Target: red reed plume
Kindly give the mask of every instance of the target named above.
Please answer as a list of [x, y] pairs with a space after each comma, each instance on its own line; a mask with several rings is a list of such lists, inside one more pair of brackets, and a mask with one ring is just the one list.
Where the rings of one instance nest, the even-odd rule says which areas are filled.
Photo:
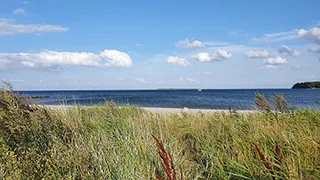
[[[156, 141], [158, 149], [158, 153], [162, 160], [161, 165], [167, 177], [167, 180], [177, 180], [175, 167], [174, 164], [173, 159], [171, 155], [171, 153], [166, 151], [162, 142], [154, 136], [152, 134], [153, 139]], [[161, 180], [164, 179], [163, 177], [156, 172], [155, 171], [156, 178], [157, 180]], [[180, 178], [181, 180], [183, 179], [183, 175], [181, 167], [180, 169]]]

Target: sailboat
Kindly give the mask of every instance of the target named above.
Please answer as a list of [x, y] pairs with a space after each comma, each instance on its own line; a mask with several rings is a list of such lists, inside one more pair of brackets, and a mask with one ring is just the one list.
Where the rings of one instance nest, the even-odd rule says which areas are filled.
[[203, 89], [203, 84], [201, 84], [201, 88], [198, 89], [198, 90], [200, 93]]

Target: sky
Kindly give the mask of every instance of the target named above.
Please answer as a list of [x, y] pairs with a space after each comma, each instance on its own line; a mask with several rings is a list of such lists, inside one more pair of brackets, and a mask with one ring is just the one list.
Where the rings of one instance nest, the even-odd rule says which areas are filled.
[[173, 1], [166, 0], [156, 1], [138, 0], [134, 1], [112, 0], [67, 0], [0, 0], [0, 79], [10, 83], [18, 90], [70, 90], [97, 89], [101, 90], [130, 89], [185, 88], [220, 89], [263, 88], [289, 88], [297, 82], [320, 80], [320, 0], [266, 0], [262, 1], [242, 0]]

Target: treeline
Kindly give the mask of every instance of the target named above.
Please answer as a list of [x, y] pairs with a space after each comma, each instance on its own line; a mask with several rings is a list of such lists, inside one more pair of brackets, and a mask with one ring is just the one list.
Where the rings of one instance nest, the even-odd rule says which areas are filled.
[[291, 88], [293, 89], [308, 88], [320, 88], [320, 81], [317, 81], [313, 82], [305, 82], [297, 83]]

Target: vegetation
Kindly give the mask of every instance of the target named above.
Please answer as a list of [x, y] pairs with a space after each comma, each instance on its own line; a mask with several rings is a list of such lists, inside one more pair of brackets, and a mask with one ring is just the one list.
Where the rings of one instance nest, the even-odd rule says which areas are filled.
[[[198, 114], [181, 114], [165, 115], [153, 114], [134, 106], [119, 107], [112, 103], [89, 108], [78, 106], [71, 108], [51, 109], [30, 104], [11, 91], [10, 87], [1, 90], [0, 99], [0, 179], [168, 179], [320, 179], [320, 112], [312, 110], [292, 110], [287, 108], [282, 98], [275, 97], [274, 104], [280, 111], [275, 112], [271, 106], [267, 107], [268, 111], [250, 114], [239, 114], [235, 112], [226, 113]], [[261, 103], [269, 102], [260, 97]]]
[[320, 81], [317, 81], [313, 82], [304, 82], [293, 84], [295, 85], [291, 88], [294, 89], [302, 89], [300, 88], [306, 89], [304, 88], [313, 89], [319, 89], [320, 87]]

